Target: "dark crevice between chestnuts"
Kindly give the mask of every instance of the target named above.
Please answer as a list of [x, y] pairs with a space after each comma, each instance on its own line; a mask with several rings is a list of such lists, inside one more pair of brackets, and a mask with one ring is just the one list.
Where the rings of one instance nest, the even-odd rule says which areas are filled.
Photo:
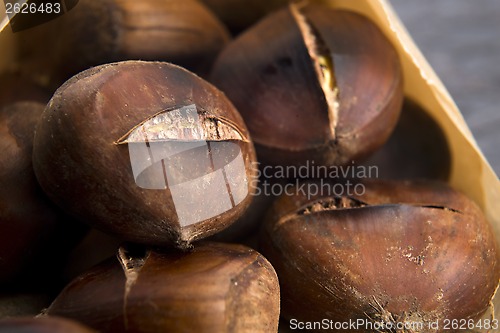
[[335, 73], [335, 67], [331, 53], [321, 35], [314, 25], [301, 11], [301, 5], [292, 3], [290, 6], [290, 11], [298, 27], [314, 67], [318, 81], [325, 98], [328, 110], [328, 114], [330, 134], [330, 140], [335, 141], [337, 136], [336, 127], [338, 122], [339, 106], [339, 91], [336, 80]]

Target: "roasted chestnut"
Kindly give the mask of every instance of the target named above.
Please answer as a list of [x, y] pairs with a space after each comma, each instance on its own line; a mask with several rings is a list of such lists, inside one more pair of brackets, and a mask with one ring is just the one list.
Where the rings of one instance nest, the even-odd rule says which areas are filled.
[[46, 316], [37, 318], [23, 317], [5, 319], [0, 321], [0, 333], [97, 333], [97, 332], [80, 324], [67, 319], [55, 317], [48, 317]]
[[286, 8], [270, 15], [242, 34], [225, 48], [217, 59], [211, 74], [211, 81], [225, 93], [241, 113], [251, 133], [260, 160], [265, 163], [279, 165], [304, 165], [309, 159], [317, 164], [332, 165], [346, 164], [370, 154], [386, 141], [396, 124], [400, 111], [403, 98], [402, 87], [402, 72], [397, 52], [377, 26], [367, 18], [353, 12], [332, 9], [323, 5], [314, 4], [306, 5], [292, 4]]
[[190, 242], [210, 235], [227, 227], [246, 211], [255, 189], [250, 185], [254, 175], [255, 152], [247, 130], [238, 112], [222, 93], [210, 84], [184, 69], [169, 63], [129, 61], [95, 67], [75, 76], [58, 89], [42, 116], [35, 137], [33, 159], [36, 175], [43, 189], [56, 203], [95, 227], [127, 241], [163, 246], [174, 244], [179, 247], [188, 247]]
[[[46, 284], [45, 276], [51, 276], [57, 270], [56, 266], [61, 266], [66, 252], [77, 242], [84, 232], [83, 226], [77, 223], [72, 224], [67, 221], [68, 217], [59, 210], [45, 195], [37, 183], [32, 166], [32, 152], [35, 127], [46, 105], [36, 102], [17, 102], [0, 109], [0, 275], [1, 289], [8, 288], [6, 282], [20, 282], [23, 278], [30, 279], [29, 287], [23, 287], [24, 291], [36, 284]], [[27, 273], [35, 271], [42, 266], [51, 274], [45, 274], [36, 278]], [[24, 277], [19, 276], [25, 272]]]
[[262, 250], [277, 271], [282, 293], [282, 312], [285, 318], [306, 322], [328, 320], [333, 323], [356, 322], [355, 332], [377, 330], [385, 332], [423, 332], [436, 332], [435, 322], [443, 331], [444, 319], [475, 320], [488, 309], [500, 279], [499, 252], [491, 227], [474, 202], [444, 184], [427, 182], [386, 182], [366, 181], [364, 195], [336, 197], [323, 194], [309, 197], [300, 192], [292, 196], [283, 196], [275, 203], [263, 229]]
[[70, 11], [53, 21], [38, 27], [16, 34], [20, 44], [20, 65], [26, 72], [52, 76], [51, 81], [61, 82], [89, 67], [121, 60], [159, 60], [172, 62], [198, 72], [207, 72], [221, 49], [229, 40], [229, 34], [221, 22], [202, 4], [195, 0], [98, 0], [79, 0], [77, 5]]
[[206, 243], [196, 246], [190, 253], [161, 253], [136, 249], [120, 248], [117, 256], [95, 267], [77, 278], [66, 287], [47, 310], [48, 315], [57, 315], [79, 320], [100, 331], [107, 332], [129, 332], [148, 333], [169, 331], [176, 332], [253, 332], [276, 332], [278, 326], [279, 310], [279, 287], [275, 272], [266, 259], [257, 252], [243, 246], [219, 243]]

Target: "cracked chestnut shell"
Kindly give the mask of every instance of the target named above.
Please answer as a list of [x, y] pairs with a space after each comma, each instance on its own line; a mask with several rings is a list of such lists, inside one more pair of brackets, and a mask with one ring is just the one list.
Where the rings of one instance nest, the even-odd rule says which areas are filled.
[[252, 165], [255, 161], [255, 153], [246, 128], [238, 112], [222, 93], [210, 84], [187, 70], [169, 63], [129, 61], [99, 66], [88, 70], [72, 78], [57, 90], [41, 117], [34, 140], [33, 160], [35, 172], [41, 186], [54, 202], [93, 226], [124, 240], [152, 245], [186, 247], [192, 241], [209, 236], [225, 228], [241, 216], [249, 204], [254, 189], [250, 183], [256, 172]]
[[326, 6], [313, 4], [304, 6], [292, 4], [286, 8], [268, 16], [234, 40], [221, 52], [212, 69], [211, 81], [223, 91], [240, 111], [251, 133], [260, 159], [267, 163], [280, 165], [303, 164], [308, 160], [314, 160], [318, 164], [333, 165], [343, 164], [370, 154], [384, 143], [395, 126], [399, 115], [403, 98], [402, 87], [402, 72], [397, 52], [377, 26], [367, 18], [353, 12], [332, 9]]
[[106, 261], [77, 278], [66, 287], [47, 310], [49, 315], [57, 315], [79, 320], [100, 331], [107, 332], [139, 332], [143, 333], [168, 331], [177, 332], [277, 332], [279, 309], [279, 289], [276, 273], [267, 260], [257, 252], [241, 245], [217, 243], [205, 243], [197, 246], [189, 253], [160, 253], [152, 251], [141, 252], [137, 249], [120, 248], [116, 257]]
[[[372, 181], [365, 183], [366, 192], [363, 196], [343, 197], [315, 196], [309, 198], [305, 195], [283, 196], [275, 203], [263, 229], [262, 252], [274, 266], [279, 278], [282, 295], [282, 312], [285, 318], [295, 318], [302, 321], [320, 320], [324, 318], [340, 322], [361, 319], [387, 324], [404, 323], [423, 323], [423, 332], [430, 332], [429, 323], [445, 319], [476, 319], [489, 308], [500, 278], [499, 251], [491, 227], [477, 206], [463, 195], [440, 183], [424, 182], [382, 182]], [[304, 300], [309, 303], [304, 308]]]
[[97, 333], [97, 332], [81, 324], [65, 318], [43, 316], [43, 317], [34, 318], [28, 317], [19, 317], [0, 320], [0, 333], [74, 333]]

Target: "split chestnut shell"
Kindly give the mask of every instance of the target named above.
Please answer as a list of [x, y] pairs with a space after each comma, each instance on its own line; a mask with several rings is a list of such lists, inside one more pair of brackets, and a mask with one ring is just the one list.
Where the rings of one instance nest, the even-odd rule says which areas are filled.
[[395, 126], [400, 112], [403, 98], [402, 71], [396, 50], [375, 24], [365, 17], [353, 12], [332, 9], [326, 6], [314, 4], [307, 5], [291, 4], [290, 6], [268, 16], [239, 36], [222, 51], [215, 63], [211, 75], [211, 81], [224, 92], [240, 111], [250, 131], [260, 159], [264, 162], [277, 165], [303, 165], [309, 160], [314, 160], [316, 164], [344, 164], [368, 155], [384, 143]]
[[58, 89], [45, 110], [39, 123], [35, 137], [33, 159], [36, 175], [42, 187], [54, 202], [93, 226], [124, 240], [152, 245], [164, 245], [175, 244], [180, 247], [188, 246], [189, 242], [205, 237], [225, 228], [239, 217], [249, 204], [253, 191], [251, 180], [255, 172], [251, 166], [255, 159], [255, 153], [246, 128], [238, 112], [222, 93], [204, 80], [182, 68], [168, 63], [131, 61], [99, 66], [78, 74]]
[[[488, 309], [500, 279], [499, 252], [492, 229], [477, 206], [463, 195], [440, 183], [411, 182], [365, 182], [366, 193], [358, 197], [340, 197], [316, 196], [308, 199], [306, 195], [283, 196], [275, 203], [263, 230], [262, 251], [274, 266], [279, 277], [282, 294], [282, 312], [286, 319], [295, 318], [301, 321], [315, 321], [327, 318], [335, 322], [359, 321], [383, 324], [381, 332], [394, 332], [387, 327], [404, 327], [416, 323], [421, 326], [420, 330], [404, 330], [404, 332], [434, 332], [430, 323], [447, 319], [469, 320], [476, 319]], [[370, 330], [363, 326], [358, 331]]]

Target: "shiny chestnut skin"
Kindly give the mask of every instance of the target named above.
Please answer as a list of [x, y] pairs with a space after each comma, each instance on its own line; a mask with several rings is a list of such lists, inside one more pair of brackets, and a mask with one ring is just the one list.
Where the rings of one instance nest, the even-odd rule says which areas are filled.
[[[302, 321], [328, 319], [341, 322], [360, 319], [369, 319], [387, 324], [423, 322], [423, 332], [434, 332], [428, 323], [445, 319], [476, 319], [488, 309], [500, 277], [499, 252], [491, 227], [477, 206], [462, 194], [441, 183], [423, 182], [396, 182], [366, 181], [366, 194], [360, 196], [344, 197], [315, 196], [311, 198], [301, 195], [281, 197], [274, 205], [263, 230], [262, 251], [274, 266], [279, 277], [282, 294], [282, 312], [285, 318], [295, 318]], [[308, 300], [308, 307], [303, 307], [304, 300]]]
[[53, 96], [39, 123], [34, 142], [33, 163], [38, 180], [44, 190], [54, 202], [93, 226], [121, 239], [150, 245], [188, 247], [190, 242], [203, 238], [222, 230], [241, 216], [250, 203], [253, 191], [251, 180], [256, 172], [252, 166], [255, 161], [254, 149], [243, 121], [234, 107], [220, 91], [202, 79], [182, 68], [168, 63], [128, 61], [99, 66], [83, 72], [66, 82]]
[[197, 0], [98, 0], [79, 0], [75, 7], [57, 19], [46, 24], [15, 34], [21, 45], [19, 61], [22, 67], [28, 74], [35, 75], [58, 85], [79, 72], [100, 64], [126, 60], [150, 60], [171, 62], [200, 73], [207, 73], [217, 54], [228, 41], [230, 37], [225, 27], [210, 10]]
[[79, 323], [63, 318], [43, 316], [38, 318], [22, 317], [12, 318], [0, 320], [0, 333], [97, 333], [97, 332]]
[[333, 165], [345, 164], [369, 155], [386, 141], [397, 122], [403, 98], [402, 87], [402, 71], [396, 50], [374, 23], [365, 17], [353, 12], [332, 9], [318, 4], [304, 5], [292, 4], [286, 8], [271, 14], [239, 36], [222, 51], [213, 67], [210, 80], [224, 92], [240, 111], [251, 133], [260, 160], [265, 163], [279, 165], [304, 165], [306, 161], [314, 160], [316, 164]]
[[47, 310], [49, 315], [58, 315], [79, 320], [100, 331], [107, 332], [137, 332], [143, 333], [168, 331], [177, 332], [276, 332], [278, 326], [279, 310], [279, 288], [277, 278], [273, 268], [264, 257], [255, 251], [240, 245], [217, 243], [204, 243], [198, 245], [191, 251], [187, 253], [176, 252], [164, 253], [149, 251], [142, 252], [121, 247], [116, 257], [104, 262], [78, 277], [65, 288]]
[[[85, 229], [81, 224], [68, 222], [69, 218], [48, 199], [38, 185], [32, 166], [32, 157], [33, 141], [36, 125], [46, 105], [36, 102], [17, 102], [0, 109], [0, 267], [0, 289], [11, 288], [11, 283], [20, 284], [20, 280], [27, 279], [26, 284], [30, 287], [23, 287], [24, 292], [35, 285], [43, 285], [48, 277], [53, 275], [63, 260], [66, 252], [76, 243], [83, 234]], [[38, 277], [31, 275], [43, 266], [48, 273]]]

